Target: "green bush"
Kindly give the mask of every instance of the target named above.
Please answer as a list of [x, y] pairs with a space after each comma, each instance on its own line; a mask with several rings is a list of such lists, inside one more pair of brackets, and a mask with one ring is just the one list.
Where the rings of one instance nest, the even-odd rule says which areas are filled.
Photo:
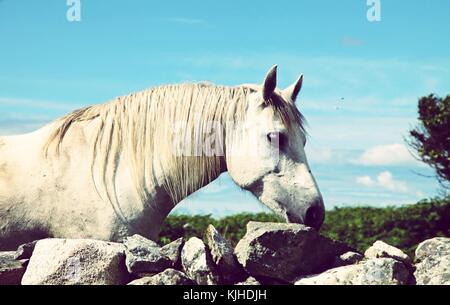
[[273, 214], [265, 213], [241, 213], [234, 215], [225, 217], [217, 220], [209, 215], [198, 215], [194, 216], [182, 215], [172, 215], [167, 218], [165, 224], [162, 228], [160, 235], [160, 243], [165, 244], [178, 238], [181, 237], [189, 238], [194, 236], [197, 237], [202, 238], [207, 226], [211, 224], [221, 233], [223, 237], [230, 241], [234, 245], [246, 234], [246, 225], [249, 221], [270, 222], [281, 222], [283, 219]]
[[355, 208], [337, 208], [327, 213], [326, 220], [322, 228], [322, 233], [327, 236], [344, 242], [361, 251], [367, 249], [371, 244], [377, 240], [382, 240], [401, 249], [411, 255], [418, 244], [424, 240], [438, 236], [450, 236], [450, 197], [443, 199], [438, 198], [421, 201], [414, 205], [410, 205], [396, 208], [392, 207], [382, 208], [361, 207]]
[[[441, 199], [437, 198], [420, 201], [416, 204], [399, 207], [375, 208], [371, 207], [354, 207], [336, 208], [326, 213], [326, 219], [321, 230], [321, 234], [346, 243], [362, 252], [366, 250], [375, 240], [380, 240], [397, 247], [412, 255], [416, 245], [426, 239], [438, 236], [445, 236], [450, 237], [450, 197]], [[193, 236], [202, 237], [208, 224], [213, 224], [224, 237], [234, 245], [242, 238], [246, 231], [246, 225], [249, 221], [272, 222], [283, 222], [281, 218], [273, 214], [263, 213], [254, 214], [250, 213], [243, 213], [216, 219], [209, 215], [201, 216], [173, 215], [169, 216], [160, 234], [160, 243], [165, 244], [179, 237], [189, 238]]]

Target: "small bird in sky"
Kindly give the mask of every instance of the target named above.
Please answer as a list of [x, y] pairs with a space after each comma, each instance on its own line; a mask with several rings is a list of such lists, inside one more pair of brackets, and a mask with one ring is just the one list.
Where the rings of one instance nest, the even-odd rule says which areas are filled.
[[[340, 106], [338, 105], [334, 108], [337, 110], [341, 109], [340, 108]], [[340, 101], [343, 102], [344, 100], [343, 96], [342, 98], [341, 96]]]

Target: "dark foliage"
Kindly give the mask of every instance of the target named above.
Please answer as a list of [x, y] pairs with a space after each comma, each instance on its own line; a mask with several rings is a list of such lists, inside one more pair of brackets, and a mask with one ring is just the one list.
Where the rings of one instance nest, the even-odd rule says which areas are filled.
[[[411, 256], [418, 243], [426, 239], [438, 236], [445, 236], [450, 237], [450, 197], [442, 199], [438, 198], [420, 201], [416, 204], [400, 207], [374, 208], [370, 207], [338, 208], [327, 212], [325, 222], [321, 230], [322, 234], [331, 238], [342, 241], [363, 252], [376, 240], [382, 240], [405, 251]], [[168, 217], [160, 235], [160, 243], [165, 244], [182, 236], [188, 238], [193, 236], [202, 237], [208, 224], [213, 224], [225, 238], [229, 240], [234, 246], [246, 232], [246, 225], [250, 220], [265, 222], [282, 222], [282, 219], [272, 214], [262, 213], [255, 214], [243, 213], [214, 220], [210, 215], [202, 216], [172, 215]]]
[[450, 189], [450, 94], [445, 98], [440, 98], [433, 95], [420, 98], [418, 105], [419, 119], [419, 125], [410, 131], [410, 135], [407, 142], [417, 153], [418, 158], [430, 166], [435, 170], [436, 175], [444, 189]]

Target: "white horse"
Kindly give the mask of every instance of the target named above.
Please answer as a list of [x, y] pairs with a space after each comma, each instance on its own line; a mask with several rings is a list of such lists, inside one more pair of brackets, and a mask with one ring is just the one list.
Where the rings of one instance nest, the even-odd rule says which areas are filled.
[[105, 104], [91, 106], [74, 112], [29, 134], [0, 137], [0, 249], [13, 249], [21, 243], [46, 237], [85, 238], [118, 241], [129, 235], [137, 233], [152, 239], [156, 239], [164, 219], [179, 201], [214, 180], [223, 172], [228, 171], [234, 182], [242, 188], [251, 192], [264, 204], [291, 222], [300, 223], [319, 228], [324, 218], [324, 207], [322, 197], [308, 165], [304, 150], [306, 140], [302, 117], [294, 103], [301, 88], [303, 77], [283, 91], [276, 89], [276, 65], [267, 74], [262, 86], [248, 85], [229, 87], [206, 84], [186, 84], [161, 86], [115, 99]]

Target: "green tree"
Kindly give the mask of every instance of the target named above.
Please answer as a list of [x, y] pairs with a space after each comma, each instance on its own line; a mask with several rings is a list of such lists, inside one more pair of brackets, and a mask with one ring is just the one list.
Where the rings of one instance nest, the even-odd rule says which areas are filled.
[[420, 99], [418, 104], [419, 122], [417, 126], [409, 132], [408, 144], [417, 152], [417, 157], [435, 170], [436, 176], [444, 189], [448, 191], [450, 188], [450, 94], [445, 98], [440, 98], [433, 95], [429, 95]]

